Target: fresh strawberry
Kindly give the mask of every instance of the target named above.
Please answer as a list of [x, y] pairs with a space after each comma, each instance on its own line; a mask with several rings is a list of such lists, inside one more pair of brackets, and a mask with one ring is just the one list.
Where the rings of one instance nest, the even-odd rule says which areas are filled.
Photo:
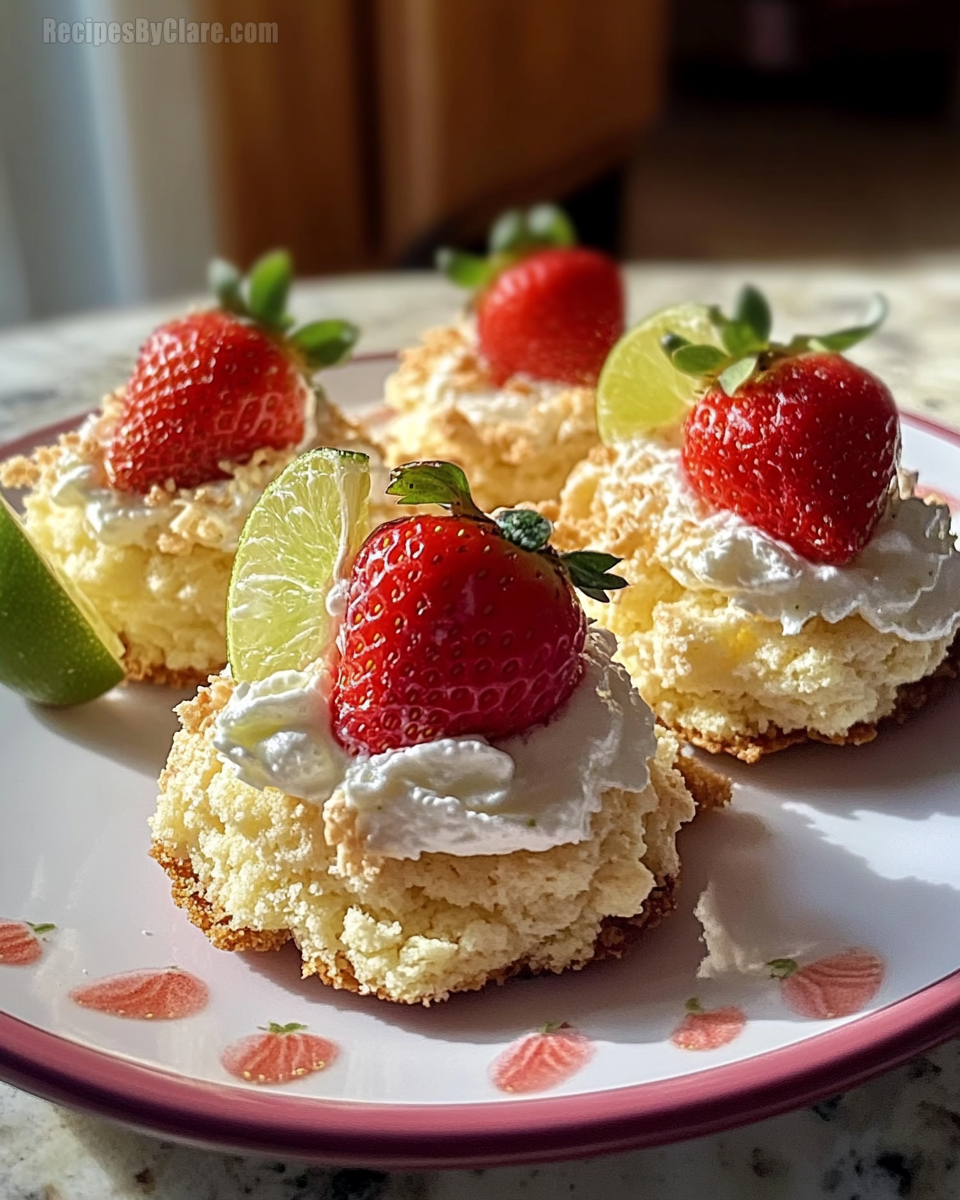
[[794, 959], [777, 959], [768, 963], [773, 977], [780, 980], [781, 995], [788, 1006], [800, 1015], [816, 1019], [826, 1019], [854, 1015], [871, 1001], [881, 986], [885, 972], [883, 960], [870, 950], [851, 949], [816, 960], [800, 968]]
[[552, 206], [542, 205], [523, 213], [516, 211], [504, 214], [490, 233], [490, 256], [485, 259], [444, 250], [437, 261], [456, 282], [477, 289], [476, 310], [479, 345], [493, 382], [499, 386], [516, 374], [572, 385], [594, 385], [607, 354], [624, 330], [625, 304], [623, 284], [616, 262], [600, 252], [574, 246], [575, 233], [566, 215]]
[[498, 386], [517, 373], [570, 385], [595, 385], [604, 360], [624, 329], [624, 295], [618, 267], [606, 255], [584, 248], [543, 250], [504, 270], [477, 301], [477, 324], [479, 344], [493, 380]]
[[624, 587], [624, 581], [606, 573], [619, 559], [589, 552], [558, 556], [547, 544], [551, 524], [533, 511], [506, 512], [493, 521], [473, 505], [464, 472], [450, 463], [422, 463], [396, 469], [389, 491], [403, 503], [444, 504], [453, 509], [452, 515], [403, 517], [380, 526], [362, 545], [353, 564], [339, 640], [340, 656], [331, 697], [332, 725], [339, 741], [351, 754], [372, 753], [465, 733], [501, 739], [549, 719], [571, 694], [580, 678], [586, 619], [572, 586], [605, 601], [605, 588]]
[[862, 326], [819, 337], [798, 336], [785, 346], [769, 342], [770, 311], [757, 291], [747, 288], [733, 321], [711, 311], [724, 348], [691, 345], [669, 335], [663, 345], [678, 369], [706, 378], [707, 390], [687, 415], [683, 432], [682, 459], [688, 482], [712, 506], [734, 512], [811, 561], [839, 565], [849, 562], [865, 545], [879, 519], [896, 472], [900, 446], [898, 413], [890, 392], [880, 380], [838, 353], [874, 330], [883, 315]]
[[251, 271], [245, 300], [240, 275], [228, 264], [216, 262], [211, 273], [222, 307], [177, 318], [155, 331], [143, 347], [125, 393], [123, 410], [105, 455], [104, 467], [112, 488], [143, 493], [170, 480], [183, 489], [225, 477], [222, 461], [244, 462], [258, 448], [280, 449], [298, 444], [304, 437], [305, 417], [310, 394], [306, 373], [341, 360], [353, 345], [357, 331], [345, 322], [316, 321], [286, 336], [292, 320], [284, 313], [292, 266], [286, 252], [276, 252], [261, 259]]
[[0, 919], [0, 965], [26, 965], [39, 959], [43, 951], [41, 937], [56, 928], [51, 924], [34, 924], [29, 922]]
[[696, 999], [687, 1002], [685, 1019], [671, 1035], [670, 1042], [679, 1048], [687, 1050], [713, 1050], [730, 1043], [741, 1033], [746, 1023], [746, 1016], [738, 1006], [731, 1006], [705, 1011]]
[[182, 1018], [193, 1015], [205, 1007], [209, 998], [209, 989], [201, 979], [177, 967], [162, 969], [143, 969], [103, 978], [73, 989], [69, 995], [78, 1005], [119, 1017], [149, 1020], [166, 1020]]
[[307, 1026], [296, 1023], [281, 1025], [271, 1022], [261, 1033], [249, 1035], [234, 1042], [225, 1049], [221, 1057], [222, 1064], [229, 1073], [240, 1079], [259, 1084], [281, 1084], [320, 1071], [330, 1065], [337, 1053], [336, 1046], [324, 1038], [305, 1032]]
[[508, 1093], [526, 1093], [546, 1090], [564, 1082], [584, 1066], [594, 1054], [594, 1043], [567, 1023], [556, 1025], [546, 1025], [538, 1032], [525, 1036], [507, 1048], [493, 1063], [490, 1072], [492, 1081], [497, 1088]]

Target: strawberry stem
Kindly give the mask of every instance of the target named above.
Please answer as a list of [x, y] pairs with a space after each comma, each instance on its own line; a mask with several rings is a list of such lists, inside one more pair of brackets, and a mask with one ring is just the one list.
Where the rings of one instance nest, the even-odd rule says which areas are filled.
[[294, 1022], [282, 1025], [274, 1022], [269, 1022], [267, 1026], [262, 1026], [258, 1027], [263, 1031], [273, 1034], [282, 1035], [306, 1029], [307, 1025]]
[[25, 922], [35, 935], [43, 935], [57, 929], [54, 923], [41, 923], [37, 924], [27, 921], [29, 922]]
[[701, 1003], [698, 998], [694, 997], [689, 999], [688, 999], [685, 1005], [685, 1011], [692, 1014], [703, 1014], [705, 1011]]

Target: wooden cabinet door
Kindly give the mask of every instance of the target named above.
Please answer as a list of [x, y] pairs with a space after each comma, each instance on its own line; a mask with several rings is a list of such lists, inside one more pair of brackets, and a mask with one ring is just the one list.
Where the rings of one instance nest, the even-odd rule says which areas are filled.
[[211, 94], [224, 250], [245, 264], [269, 246], [288, 244], [303, 272], [326, 272], [399, 262], [438, 237], [469, 237], [483, 230], [500, 207], [563, 194], [579, 187], [627, 157], [655, 110], [662, 82], [666, 0], [194, 0], [203, 19], [223, 23], [277, 21], [278, 43], [205, 46], [202, 59]]
[[341, 271], [369, 265], [374, 261], [375, 237], [370, 161], [373, 151], [364, 109], [364, 75], [369, 72], [358, 23], [358, 0], [195, 0], [198, 18], [221, 22], [227, 31], [234, 22], [277, 22], [277, 44], [204, 45], [202, 61], [209, 91], [215, 158], [216, 185], [224, 251], [245, 265], [263, 251], [279, 244], [292, 248], [299, 274]]
[[666, 0], [375, 0], [380, 124], [382, 246], [389, 259], [407, 254], [412, 246], [435, 235], [470, 236], [483, 228], [503, 205], [557, 196], [580, 186], [627, 157], [655, 111], [661, 91], [665, 52]]

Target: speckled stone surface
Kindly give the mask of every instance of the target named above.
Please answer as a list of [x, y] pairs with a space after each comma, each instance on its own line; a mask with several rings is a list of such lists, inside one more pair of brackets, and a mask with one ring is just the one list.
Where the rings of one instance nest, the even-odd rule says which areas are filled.
[[[0, 1200], [240, 1200], [514, 1200], [554, 1200], [568, 1195], [611, 1200], [859, 1200], [952, 1200], [960, 1195], [960, 1042], [953, 1042], [841, 1097], [733, 1132], [687, 1143], [575, 1163], [480, 1171], [402, 1174], [314, 1167], [186, 1148], [123, 1129], [102, 1119], [68, 1111], [0, 1083]], [[880, 291], [890, 300], [891, 315], [883, 331], [851, 354], [886, 379], [903, 408], [960, 428], [960, 256], [853, 267], [798, 265], [752, 267], [638, 266], [628, 269], [632, 316], [683, 298], [730, 304], [740, 283], [748, 279], [765, 289], [774, 304], [779, 332], [822, 331], [855, 322], [870, 293]], [[170, 303], [136, 311], [99, 314], [0, 332], [0, 442], [90, 408], [128, 373], [139, 344], [154, 325], [183, 306]], [[360, 351], [391, 350], [412, 340], [422, 327], [448, 319], [461, 295], [433, 275], [395, 275], [375, 278], [352, 277], [306, 285], [294, 296], [294, 310], [305, 319], [344, 315], [364, 329]]]

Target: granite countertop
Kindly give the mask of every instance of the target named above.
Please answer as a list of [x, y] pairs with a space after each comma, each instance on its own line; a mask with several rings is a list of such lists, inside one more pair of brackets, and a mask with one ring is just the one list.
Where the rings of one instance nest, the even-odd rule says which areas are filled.
[[[610, 1200], [689, 1200], [702, 1197], [712, 1200], [885, 1200], [904, 1196], [935, 1200], [960, 1195], [960, 1040], [841, 1096], [737, 1131], [672, 1146], [565, 1164], [459, 1172], [398, 1174], [321, 1167], [193, 1149], [135, 1133], [96, 1117], [65, 1110], [0, 1083], [0, 1200], [237, 1200], [248, 1195], [260, 1200], [510, 1200], [603, 1195]], [[766, 290], [783, 331], [822, 331], [855, 322], [870, 292], [883, 292], [892, 308], [884, 329], [851, 354], [886, 379], [903, 408], [960, 427], [960, 256], [847, 266], [825, 265], [633, 266], [628, 271], [631, 311], [635, 316], [684, 297], [729, 305], [740, 283], [748, 279]], [[88, 409], [128, 374], [139, 344], [155, 324], [184, 305], [169, 303], [136, 310], [97, 314], [0, 331], [0, 443]], [[343, 315], [363, 328], [360, 352], [386, 351], [411, 342], [422, 327], [448, 319], [462, 295], [432, 274], [396, 275], [325, 280], [299, 287], [292, 306], [304, 319]]]

